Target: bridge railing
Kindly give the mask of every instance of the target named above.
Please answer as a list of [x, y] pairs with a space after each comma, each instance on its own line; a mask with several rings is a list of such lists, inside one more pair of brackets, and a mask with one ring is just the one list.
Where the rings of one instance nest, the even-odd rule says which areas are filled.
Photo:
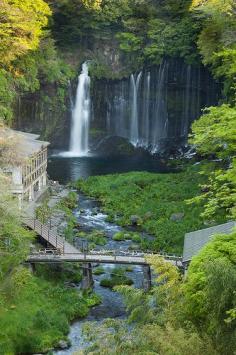
[[62, 253], [64, 253], [64, 251], [65, 247], [63, 238], [59, 237], [56, 232], [52, 231], [48, 226], [40, 222], [39, 220], [31, 218], [23, 218], [23, 224], [33, 230], [46, 241]]
[[[150, 256], [159, 256], [164, 258], [168, 260], [177, 261], [175, 262], [182, 261], [182, 257], [172, 254], [160, 253], [137, 251], [131, 251], [133, 252], [120, 250], [102, 249], [104, 250], [100, 250], [80, 251], [79, 249], [77, 253], [60, 252], [60, 255], [68, 256], [72, 255], [76, 255], [93, 256], [103, 256], [107, 255], [112, 256], [115, 258], [120, 256], [129, 257], [135, 257], [140, 258], [140, 257], [144, 258]], [[42, 250], [33, 252], [32, 255], [51, 255], [52, 251], [49, 249], [44, 249]]]

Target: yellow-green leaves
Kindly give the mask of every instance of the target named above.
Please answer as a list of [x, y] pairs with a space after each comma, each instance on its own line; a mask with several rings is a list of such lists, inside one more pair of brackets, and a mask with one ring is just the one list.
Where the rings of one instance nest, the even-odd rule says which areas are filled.
[[43, 27], [47, 25], [48, 16], [51, 14], [49, 7], [43, 0], [0, 0], [0, 64], [5, 64], [9, 65], [13, 60], [31, 50], [35, 50], [38, 46]]
[[193, 133], [190, 139], [190, 143], [194, 144], [198, 152], [203, 155], [214, 155], [218, 158], [226, 158], [232, 156], [236, 151], [236, 108], [233, 108], [227, 105], [223, 105], [218, 107], [212, 107], [206, 110], [203, 116], [198, 120], [193, 123], [192, 128]]

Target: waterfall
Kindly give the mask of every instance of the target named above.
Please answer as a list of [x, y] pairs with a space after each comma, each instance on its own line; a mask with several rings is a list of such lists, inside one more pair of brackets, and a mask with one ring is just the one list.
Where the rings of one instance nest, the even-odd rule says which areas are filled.
[[72, 120], [70, 142], [70, 151], [71, 155], [76, 156], [82, 156], [87, 154], [89, 150], [89, 144], [88, 146], [89, 136], [90, 110], [91, 109], [90, 98], [90, 78], [88, 74], [88, 64], [85, 62], [82, 66], [82, 71], [78, 79], [78, 84], [77, 88], [75, 105], [73, 109], [72, 116]]
[[166, 132], [164, 132], [168, 123], [168, 116], [166, 106], [166, 96], [165, 85], [166, 85], [165, 81], [167, 77], [166, 74], [166, 61], [164, 60], [160, 65], [159, 67], [157, 81], [157, 86], [156, 97], [155, 110], [154, 115], [155, 113], [155, 125], [153, 130], [152, 145], [152, 152], [154, 152], [158, 149], [158, 145], [159, 139], [164, 137], [165, 133]]
[[182, 128], [181, 132], [183, 137], [186, 137], [188, 132], [189, 120], [190, 113], [191, 107], [191, 92], [190, 94], [191, 88], [191, 65], [188, 65], [187, 67], [186, 80], [184, 103], [185, 108], [184, 109], [184, 117], [182, 121]]
[[130, 136], [130, 141], [133, 145], [137, 145], [139, 141], [139, 126], [138, 107], [138, 96], [139, 86], [142, 74], [142, 70], [138, 75], [136, 79], [136, 81], [134, 75], [132, 74], [130, 78], [131, 92], [131, 100], [132, 104], [131, 109], [131, 117]]
[[151, 75], [149, 71], [145, 79], [144, 94], [144, 107], [143, 118], [143, 122], [142, 129], [143, 127], [142, 136], [142, 145], [147, 148], [148, 148], [149, 143], [150, 127], [150, 85]]
[[94, 94], [95, 119], [102, 122], [97, 121], [106, 134], [125, 138], [136, 147], [142, 147], [154, 153], [178, 147], [186, 144], [190, 124], [199, 117], [202, 107], [205, 107], [209, 101], [213, 104], [217, 102], [217, 90], [214, 89], [213, 82], [208, 72], [203, 67], [190, 65], [175, 59], [163, 59], [159, 66], [149, 67], [120, 80], [108, 81], [104, 85], [104, 81], [96, 82], [93, 88]]

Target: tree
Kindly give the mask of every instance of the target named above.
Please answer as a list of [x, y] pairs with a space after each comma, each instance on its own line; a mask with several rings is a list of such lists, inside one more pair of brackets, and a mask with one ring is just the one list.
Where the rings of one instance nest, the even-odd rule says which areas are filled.
[[192, 133], [190, 136], [190, 143], [195, 145], [196, 148], [199, 153], [205, 156], [209, 156], [212, 155], [220, 159], [230, 159], [235, 154], [236, 148], [236, 108], [232, 107], [228, 105], [224, 104], [223, 106], [207, 108], [204, 112], [203, 116], [198, 120], [193, 123], [192, 128]]
[[236, 34], [236, 11], [235, 2], [232, 0], [193, 0], [192, 5], [193, 16], [201, 21], [202, 25], [202, 29], [199, 35], [197, 43], [198, 43], [198, 47], [203, 58], [203, 63], [211, 66], [213, 73], [216, 77], [224, 80], [224, 93], [229, 101], [235, 102], [235, 84], [236, 66], [235, 62]]
[[29, 50], [34, 50], [38, 47], [40, 38], [42, 34], [42, 29], [47, 25], [47, 18], [51, 13], [48, 5], [42, 0], [1, 0], [0, 3], [0, 63], [9, 65], [16, 58], [24, 54]]
[[196, 325], [201, 332], [209, 335], [213, 340], [220, 354], [232, 354], [236, 349], [236, 329], [235, 327], [236, 323], [234, 317], [228, 322], [228, 317], [235, 308], [236, 302], [236, 297], [235, 293], [236, 285], [236, 232], [229, 235], [218, 235], [209, 243], [204, 248], [192, 261], [189, 268], [186, 282], [184, 286], [185, 308], [187, 318]]
[[155, 276], [154, 285], [150, 293], [146, 293], [140, 290], [125, 286], [120, 286], [117, 288], [124, 298], [129, 316], [128, 321], [132, 323], [132, 327], [125, 321], [108, 320], [97, 326], [93, 324], [88, 324], [85, 328], [85, 333], [92, 342], [92, 346], [85, 350], [85, 354], [91, 353], [105, 355], [109, 348], [109, 354], [118, 355], [143, 355], [159, 354], [162, 355], [186, 355], [190, 354], [197, 355], [217, 355], [217, 353], [213, 348], [210, 339], [206, 337], [203, 340], [192, 326], [186, 325], [183, 320], [180, 321], [176, 318], [179, 316], [181, 300], [183, 299], [182, 286], [183, 281], [177, 268], [170, 263], [159, 257], [154, 256], [147, 259], [152, 265]]
[[225, 104], [218, 107], [212, 107], [205, 110], [203, 116], [192, 124], [192, 133], [190, 137], [190, 143], [194, 144], [198, 153], [205, 157], [211, 157], [221, 159], [216, 170], [212, 172], [206, 171], [208, 175], [208, 183], [203, 186], [202, 187], [203, 194], [193, 199], [188, 202], [204, 202], [205, 206], [202, 216], [206, 219], [212, 219], [218, 215], [230, 218], [236, 218], [236, 162], [234, 158], [236, 149], [236, 109]]

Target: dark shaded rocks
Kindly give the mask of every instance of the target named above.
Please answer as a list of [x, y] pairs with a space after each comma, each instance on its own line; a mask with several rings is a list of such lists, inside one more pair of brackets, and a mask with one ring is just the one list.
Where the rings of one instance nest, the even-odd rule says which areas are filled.
[[175, 213], [170, 216], [170, 220], [176, 222], [181, 221], [184, 217], [184, 213]]
[[137, 226], [140, 220], [140, 217], [137, 215], [131, 215], [130, 217], [130, 221], [131, 225], [136, 226]]
[[63, 350], [68, 348], [69, 346], [68, 342], [64, 340], [60, 340], [58, 343], [58, 348]]

